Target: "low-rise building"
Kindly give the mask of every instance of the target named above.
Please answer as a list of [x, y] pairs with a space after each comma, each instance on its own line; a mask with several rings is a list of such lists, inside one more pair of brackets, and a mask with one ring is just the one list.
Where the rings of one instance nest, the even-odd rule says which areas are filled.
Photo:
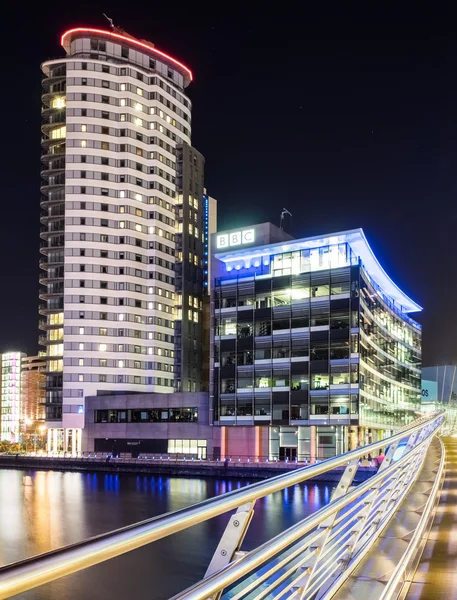
[[213, 434], [219, 435], [219, 431], [209, 425], [209, 393], [177, 393], [125, 394], [126, 393], [93, 396], [86, 398], [86, 426], [83, 433], [83, 451], [109, 453], [117, 456], [123, 454], [130, 454], [134, 457], [143, 454], [185, 457], [207, 458], [218, 452], [218, 442], [213, 443]]

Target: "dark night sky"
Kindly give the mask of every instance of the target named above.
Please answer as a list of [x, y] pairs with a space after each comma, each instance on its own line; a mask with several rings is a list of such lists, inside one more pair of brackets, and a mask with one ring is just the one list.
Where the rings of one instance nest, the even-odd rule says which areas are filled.
[[295, 215], [289, 231], [298, 237], [362, 226], [374, 250], [392, 278], [426, 309], [417, 317], [424, 327], [424, 364], [457, 362], [456, 271], [457, 189], [457, 48], [451, 3], [314, 2], [266, 4], [181, 2], [106, 2], [41, 4], [29, 10], [19, 1], [2, 19], [2, 49], [10, 55], [3, 62], [2, 124], [3, 142], [1, 149], [3, 208], [0, 229], [3, 291], [0, 297], [0, 350], [16, 347], [33, 354], [37, 350], [40, 138], [40, 62], [63, 55], [58, 34], [76, 25], [106, 26], [103, 11], [134, 36], [150, 40], [192, 68], [195, 80], [188, 91], [193, 103], [193, 143], [206, 157], [206, 188], [219, 202], [219, 229], [271, 220], [277, 224], [283, 205]]

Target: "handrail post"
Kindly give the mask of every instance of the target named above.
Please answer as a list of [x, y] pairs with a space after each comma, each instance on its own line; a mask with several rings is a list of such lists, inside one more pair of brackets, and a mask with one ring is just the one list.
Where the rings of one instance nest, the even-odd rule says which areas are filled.
[[[293, 589], [297, 590], [300, 600], [305, 598], [316, 571], [321, 556], [332, 530], [335, 521], [340, 513], [337, 511], [326, 519], [319, 525], [318, 530], [326, 531], [321, 540], [312, 549], [312, 556], [306, 566], [300, 568], [304, 575], [297, 581]], [[359, 465], [359, 459], [353, 459], [348, 463], [338, 484], [331, 497], [331, 502], [345, 495], [351, 486]]]
[[[207, 578], [233, 561], [236, 556], [239, 552], [250, 523], [254, 514], [255, 500], [240, 506], [235, 513], [231, 516], [224, 532], [216, 549], [205, 574], [204, 578]], [[212, 597], [212, 600], [219, 600], [223, 591], [222, 589], [219, 593]]]

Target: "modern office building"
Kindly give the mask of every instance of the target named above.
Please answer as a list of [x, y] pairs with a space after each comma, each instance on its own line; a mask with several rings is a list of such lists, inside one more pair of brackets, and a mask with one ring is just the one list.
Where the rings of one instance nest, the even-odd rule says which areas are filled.
[[0, 423], [0, 440], [16, 443], [20, 441], [22, 418], [22, 374], [21, 363], [25, 355], [21, 352], [8, 352], [1, 355], [1, 391], [0, 406], [1, 410]]
[[22, 404], [21, 409], [22, 421], [25, 423], [31, 423], [44, 422], [45, 416], [45, 391], [46, 377], [45, 373], [46, 361], [46, 355], [43, 351], [37, 356], [24, 356], [21, 363], [22, 387]]
[[421, 382], [421, 328], [408, 314], [421, 310], [387, 275], [373, 253], [361, 229], [293, 240], [270, 223], [214, 234], [212, 312], [214, 325], [211, 367], [211, 396], [214, 409], [213, 423], [222, 428], [221, 455], [268, 456], [272, 458], [325, 458], [385, 437], [415, 418], [420, 410]]
[[[201, 354], [191, 354], [201, 326], [201, 287], [189, 289], [184, 276], [192, 253], [192, 266], [200, 271], [205, 218], [203, 212], [203, 157], [191, 146], [191, 104], [184, 91], [193, 78], [191, 72], [185, 65], [154, 47], [152, 43], [134, 38], [116, 27], [109, 31], [81, 27], [65, 32], [61, 41], [67, 56], [43, 63], [42, 213], [42, 283], [41, 328], [46, 331], [46, 418], [50, 451], [81, 450], [84, 421], [84, 398], [101, 392], [172, 393], [176, 387], [199, 390]], [[179, 319], [180, 341], [175, 340], [177, 277], [182, 288], [180, 300], [185, 319]], [[177, 365], [180, 384], [176, 383], [175, 354], [181, 352]], [[186, 261], [180, 273], [175, 268]], [[192, 361], [188, 369], [186, 361], [190, 354]]]

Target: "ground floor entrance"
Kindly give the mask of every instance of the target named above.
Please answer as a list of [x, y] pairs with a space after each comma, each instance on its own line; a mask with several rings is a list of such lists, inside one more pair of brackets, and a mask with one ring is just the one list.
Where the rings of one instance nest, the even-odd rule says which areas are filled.
[[47, 432], [47, 451], [56, 454], [69, 453], [75, 456], [80, 455], [82, 450], [82, 430], [78, 428], [49, 428]]

